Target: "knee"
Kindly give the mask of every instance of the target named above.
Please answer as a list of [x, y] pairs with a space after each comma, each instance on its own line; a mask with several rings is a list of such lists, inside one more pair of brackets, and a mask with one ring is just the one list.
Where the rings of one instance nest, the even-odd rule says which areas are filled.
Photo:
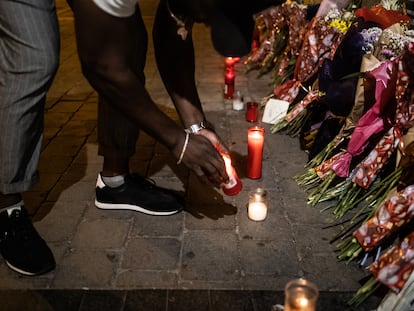
[[118, 89], [131, 84], [131, 81], [135, 80], [137, 76], [131, 69], [131, 68], [124, 64], [112, 64], [108, 61], [101, 61], [82, 61], [82, 73], [87, 79], [93, 87], [99, 90], [109, 85]]

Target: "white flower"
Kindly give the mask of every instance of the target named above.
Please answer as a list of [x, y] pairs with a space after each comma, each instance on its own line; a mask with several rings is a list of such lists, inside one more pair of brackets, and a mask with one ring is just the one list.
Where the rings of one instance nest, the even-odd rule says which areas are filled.
[[381, 4], [385, 9], [390, 10], [400, 10], [402, 7], [402, 1], [398, 0], [382, 0], [381, 3]]

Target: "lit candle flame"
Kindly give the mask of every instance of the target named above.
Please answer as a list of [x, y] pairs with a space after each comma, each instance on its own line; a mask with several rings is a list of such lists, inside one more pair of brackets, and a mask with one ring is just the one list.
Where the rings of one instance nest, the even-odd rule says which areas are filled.
[[307, 298], [302, 297], [300, 298], [299, 299], [299, 306], [304, 308], [307, 307], [309, 302]]

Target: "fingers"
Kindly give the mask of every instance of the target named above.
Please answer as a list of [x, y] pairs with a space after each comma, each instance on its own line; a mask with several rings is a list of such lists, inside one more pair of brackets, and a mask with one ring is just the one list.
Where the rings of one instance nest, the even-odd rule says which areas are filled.
[[191, 135], [186, 152], [183, 158], [183, 163], [195, 173], [201, 179], [207, 178], [209, 182], [218, 187], [219, 187], [222, 182], [228, 179], [223, 158], [213, 145], [210, 140], [203, 135]]
[[217, 150], [221, 153], [229, 153], [229, 149], [228, 148], [217, 134], [213, 131], [209, 129], [204, 129], [200, 131], [195, 134], [200, 135], [201, 135], [205, 137], [210, 140], [210, 141]]

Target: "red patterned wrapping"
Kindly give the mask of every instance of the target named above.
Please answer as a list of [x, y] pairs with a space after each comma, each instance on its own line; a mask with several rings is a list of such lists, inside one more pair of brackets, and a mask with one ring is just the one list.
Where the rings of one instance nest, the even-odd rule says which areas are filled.
[[332, 59], [336, 50], [344, 36], [340, 31], [333, 27], [328, 27], [328, 25], [322, 17], [314, 17], [310, 22], [301, 49], [296, 66], [294, 75], [296, 79], [302, 82], [302, 83], [308, 81], [318, 70], [324, 59], [327, 58]]
[[298, 116], [301, 112], [305, 110], [308, 105], [319, 98], [319, 91], [317, 90], [313, 90], [308, 93], [299, 103], [295, 105], [291, 111], [284, 117], [285, 121], [290, 122]]
[[398, 59], [398, 71], [396, 87], [396, 94], [395, 94], [397, 103], [395, 119], [395, 125], [400, 128], [407, 128], [412, 126], [412, 122], [414, 119], [414, 104], [412, 88], [409, 88], [408, 86], [410, 82], [410, 77], [407, 72], [410, 69], [408, 65], [409, 62], [413, 62], [414, 58], [414, 54], [406, 52], [406, 54], [402, 57]]
[[325, 58], [332, 59], [337, 49], [343, 38], [344, 34], [343, 34], [335, 28], [329, 27], [322, 17], [314, 17], [310, 22], [305, 30], [305, 32], [303, 40], [296, 64], [294, 74], [294, 79], [288, 81], [274, 89], [274, 95], [279, 99], [292, 103], [299, 91], [299, 87], [301, 83], [307, 82], [310, 78], [316, 74], [320, 66]]
[[394, 122], [394, 126], [388, 131], [371, 152], [366, 159], [361, 162], [357, 168], [356, 173], [353, 179], [353, 182], [366, 189], [370, 186], [375, 179], [378, 173], [399, 144], [402, 151], [404, 149], [401, 131], [406, 128], [410, 127], [411, 123], [414, 118], [414, 103], [411, 90], [408, 86], [410, 81], [408, 74], [404, 70], [404, 60], [407, 61], [407, 57], [414, 57], [410, 54], [406, 54], [405, 57], [396, 58], [395, 60], [397, 71], [397, 76], [395, 89], [396, 107], [396, 112]]
[[279, 99], [288, 102], [290, 105], [298, 95], [301, 83], [299, 81], [293, 80], [289, 80], [282, 84], [274, 88], [274, 95]]
[[414, 270], [414, 232], [412, 232], [398, 244], [382, 255], [380, 257], [376, 262], [369, 267], [375, 278], [380, 282], [392, 290], [399, 293]]
[[410, 17], [397, 10], [389, 10], [380, 5], [377, 5], [369, 8], [365, 7], [360, 8], [355, 11], [355, 15], [358, 17], [362, 17], [366, 22], [373, 22], [379, 25], [383, 29], [387, 28], [394, 24], [399, 23], [409, 25], [411, 21]]
[[273, 55], [273, 49], [275, 48], [276, 36], [280, 35], [280, 30], [285, 28], [286, 24], [286, 19], [282, 11], [282, 6], [280, 5], [278, 6], [273, 6], [261, 12], [257, 15], [255, 23], [255, 32], [258, 37], [258, 46], [252, 50], [249, 56], [246, 61], [246, 63], [255, 63], [260, 66], [264, 66], [265, 60], [270, 56], [268, 55]]
[[364, 251], [371, 251], [382, 240], [411, 220], [414, 216], [414, 185], [412, 185], [393, 195], [382, 203], [373, 217], [359, 227], [353, 234]]
[[388, 131], [377, 144], [374, 148], [364, 160], [357, 166], [355, 175], [353, 177], [352, 181], [357, 184], [364, 189], [368, 189], [377, 176], [378, 173], [383, 167], [399, 144], [401, 137], [398, 128], [391, 127]]
[[306, 18], [307, 11], [306, 6], [300, 5], [294, 1], [289, 1], [282, 4], [283, 15], [287, 18], [287, 23], [289, 30], [289, 40], [290, 54], [296, 56], [299, 54], [304, 38], [306, 34], [308, 22]]

